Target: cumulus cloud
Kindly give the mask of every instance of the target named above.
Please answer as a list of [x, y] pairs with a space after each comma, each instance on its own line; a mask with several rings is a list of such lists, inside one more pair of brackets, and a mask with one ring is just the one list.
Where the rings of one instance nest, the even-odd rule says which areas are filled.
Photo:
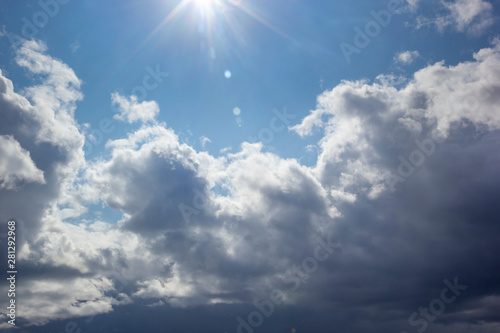
[[23, 149], [19, 143], [11, 136], [6, 136], [0, 135], [0, 156], [2, 156], [2, 160], [0, 160], [0, 188], [13, 189], [21, 182], [33, 182], [44, 183], [43, 171], [39, 170], [31, 159], [29, 152]]
[[[80, 82], [71, 69], [63, 63], [44, 54], [46, 47], [43, 43], [31, 41], [22, 45], [17, 52], [16, 62], [36, 76], [40, 83], [24, 89], [23, 96], [15, 92], [11, 81], [0, 74], [0, 132], [2, 136], [2, 162], [4, 177], [9, 173], [10, 185], [15, 179], [15, 191], [8, 186], [0, 191], [0, 215], [4, 220], [15, 216], [26, 223], [28, 233], [37, 232], [41, 215], [48, 203], [59, 197], [60, 190], [64, 183], [73, 176], [84, 162], [82, 148], [84, 139], [73, 116], [76, 102], [82, 98], [79, 88]], [[24, 201], [31, 203], [26, 207], [18, 204]], [[9, 160], [3, 159], [8, 156]]]
[[115, 92], [111, 95], [112, 103], [118, 108], [118, 113], [113, 118], [132, 123], [139, 121], [142, 122], [153, 121], [159, 112], [159, 108], [158, 104], [154, 101], [144, 101], [139, 103], [137, 97], [133, 95], [128, 98], [119, 94]]
[[[21, 94], [15, 91], [12, 81], [0, 74], [0, 128], [2, 177], [3, 185], [0, 191], [0, 220], [7, 221], [14, 218], [17, 222], [16, 248], [20, 257], [28, 251], [33, 240], [40, 235], [45, 226], [43, 222], [50, 210], [56, 209], [59, 202], [65, 201], [64, 189], [71, 183], [81, 167], [85, 164], [82, 148], [84, 139], [74, 118], [76, 103], [83, 97], [79, 89], [80, 83], [73, 70], [63, 63], [45, 54], [46, 46], [41, 42], [27, 41], [17, 49], [16, 63], [33, 76], [35, 85], [23, 89]], [[26, 296], [26, 307], [20, 309], [27, 312], [26, 320], [36, 322], [33, 316], [46, 315], [44, 322], [55, 316], [50, 309], [64, 307], [62, 303], [47, 308], [47, 312], [40, 311], [34, 305], [37, 297], [32, 297], [33, 290], [18, 291], [21, 298]], [[32, 281], [27, 268], [26, 281]], [[7, 299], [2, 295], [2, 303]]]
[[[242, 291], [250, 288], [256, 291], [263, 288], [255, 282], [283, 270], [290, 259], [283, 257], [277, 266], [272, 259], [284, 253], [294, 254], [295, 258], [300, 257], [300, 250], [309, 247], [309, 240], [302, 238], [304, 232], [313, 232], [317, 223], [328, 230], [324, 224], [335, 212], [330, 212], [326, 195], [307, 169], [293, 160], [283, 162], [275, 155], [261, 152], [261, 145], [244, 145], [241, 152], [217, 159], [203, 152], [197, 152], [185, 144], [180, 144], [174, 132], [159, 125], [143, 127], [127, 138], [108, 143], [112, 159], [94, 164], [88, 169], [89, 191], [98, 190], [92, 197], [100, 196], [109, 206], [126, 212], [120, 228], [142, 236], [150, 248], [147, 252], [161, 255], [163, 274], [155, 278], [138, 281], [138, 289], [132, 296], [142, 298], [164, 298], [179, 306], [210, 303], [217, 300], [234, 301], [248, 297]], [[228, 196], [217, 195], [209, 190], [217, 185], [226, 189]], [[260, 230], [267, 230], [267, 240], [253, 236]], [[220, 285], [230, 275], [231, 287]], [[282, 228], [293, 231], [286, 238]], [[205, 276], [202, 284], [198, 279], [199, 275]], [[269, 244], [264, 248], [258, 249], [263, 242]], [[293, 238], [293, 245], [285, 242]]]
[[[453, 232], [449, 234], [445, 230], [454, 230], [460, 233], [473, 229], [479, 234], [497, 225], [498, 215], [491, 200], [482, 196], [499, 192], [499, 183], [495, 180], [488, 184], [487, 179], [496, 179], [498, 163], [492, 161], [498, 158], [497, 150], [492, 147], [500, 142], [499, 91], [500, 48], [497, 41], [493, 46], [474, 53], [474, 60], [449, 67], [440, 62], [422, 69], [403, 87], [359, 81], [353, 82], [346, 81], [319, 96], [317, 108], [292, 129], [303, 136], [312, 134], [315, 128], [322, 130], [324, 135], [319, 143], [321, 151], [314, 171], [324, 188], [328, 190], [342, 216], [336, 220], [335, 233], [346, 245], [341, 258], [329, 280], [341, 285], [352, 279], [354, 272], [375, 263], [390, 262], [387, 272], [382, 268], [366, 273], [370, 279], [360, 278], [358, 287], [353, 285], [351, 291], [335, 287], [325, 297], [327, 303], [350, 304], [355, 313], [372, 312], [373, 307], [362, 305], [370, 300], [385, 299], [384, 293], [396, 293], [415, 300], [412, 306], [401, 299], [392, 299], [389, 307], [395, 311], [402, 306], [408, 314], [418, 310], [418, 304], [427, 304], [432, 300], [416, 299], [414, 292], [427, 288], [424, 281], [429, 278], [435, 282], [452, 271], [472, 285], [479, 285], [477, 275], [466, 273], [478, 270], [476, 261], [459, 262], [472, 253], [488, 261], [490, 257], [485, 245], [474, 245], [472, 238], [462, 243], [463, 239]], [[460, 307], [457, 314], [465, 322], [470, 323], [474, 321], [466, 308], [481, 312], [487, 309], [481, 305], [466, 304]], [[402, 275], [413, 281], [420, 287], [404, 286]], [[400, 277], [394, 276], [389, 267], [400, 267]], [[446, 331], [441, 323], [434, 323], [436, 332]], [[468, 255], [454, 253], [456, 246], [466, 250]], [[407, 318], [398, 329], [411, 328]], [[435, 275], [422, 273], [428, 269], [437, 271]], [[482, 276], [493, 270], [494, 265], [486, 268]], [[485, 241], [492, 246], [493, 238], [487, 237]], [[367, 331], [367, 326], [359, 325], [358, 330]], [[494, 284], [485, 281], [487, 290]], [[466, 330], [458, 324], [456, 330]], [[353, 292], [360, 298], [353, 299]]]
[[[22, 166], [24, 181], [16, 181], [16, 191], [6, 187], [0, 189], [0, 219], [17, 218], [23, 236], [19, 243], [19, 265], [23, 267], [23, 287], [19, 291], [21, 317], [31, 324], [43, 324], [52, 320], [107, 313], [107, 319], [142, 308], [163, 310], [159, 317], [171, 314], [172, 307], [249, 304], [269, 296], [273, 289], [286, 290], [284, 313], [290, 314], [303, 305], [312, 311], [334, 313], [333, 323], [343, 331], [382, 332], [388, 329], [409, 330], [407, 317], [442, 291], [444, 277], [470, 286], [448, 315], [435, 321], [429, 332], [460, 332], [479, 327], [478, 321], [488, 317], [493, 330], [500, 320], [490, 309], [499, 307], [497, 282], [500, 277], [496, 263], [498, 224], [499, 171], [500, 117], [500, 42], [474, 53], [474, 60], [448, 67], [441, 61], [417, 71], [412, 78], [394, 85], [392, 80], [343, 82], [318, 97], [316, 109], [291, 129], [303, 137], [320, 131], [318, 163], [313, 166], [304, 166], [296, 159], [284, 158], [266, 151], [262, 144], [243, 143], [239, 149], [218, 158], [181, 142], [174, 130], [155, 120], [159, 107], [153, 102], [142, 102], [113, 93], [112, 100], [120, 106], [120, 120], [144, 122], [124, 137], [108, 141], [106, 156], [91, 162], [83, 160], [83, 137], [74, 118], [75, 102], [82, 98], [77, 77], [66, 65], [46, 55], [46, 48], [41, 43], [27, 42], [18, 52], [18, 63], [40, 76], [40, 85], [23, 89], [23, 95], [14, 92], [12, 82], [0, 75], [1, 106], [0, 139]], [[118, 213], [119, 222], [83, 217], [87, 207], [101, 205]], [[308, 272], [307, 267], [318, 248], [334, 247], [330, 257]], [[402, 157], [415, 170], [408, 175], [399, 173]]]
[[413, 141], [431, 138], [437, 141], [449, 135], [450, 128], [461, 123], [471, 123], [478, 127], [488, 130], [498, 130], [500, 125], [498, 106], [498, 72], [500, 67], [499, 48], [498, 40], [492, 48], [484, 49], [473, 55], [476, 60], [446, 67], [443, 61], [427, 67], [415, 73], [413, 80], [400, 89], [382, 84], [369, 84], [365, 81], [353, 82], [344, 82], [332, 90], [321, 95], [318, 99], [318, 108], [292, 129], [302, 136], [311, 134], [315, 127], [323, 129], [326, 133], [320, 143], [322, 148], [317, 167], [320, 178], [330, 185], [336, 185], [343, 189], [355, 186], [357, 192], [364, 181], [365, 193], [377, 194], [384, 186], [385, 180], [384, 175], [391, 169], [391, 163], [384, 157], [395, 154], [399, 155], [397, 150], [414, 145]]

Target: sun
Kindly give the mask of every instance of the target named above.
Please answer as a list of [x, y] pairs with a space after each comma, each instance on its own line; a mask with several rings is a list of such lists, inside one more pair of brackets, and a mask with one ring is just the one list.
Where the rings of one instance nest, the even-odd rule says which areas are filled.
[[202, 15], [208, 16], [212, 16], [214, 15], [217, 8], [220, 7], [220, 0], [192, 0], [192, 2], [196, 8], [200, 11]]
[[194, 3], [198, 6], [210, 6], [214, 4], [217, 0], [193, 0]]
[[212, 6], [213, 4], [213, 0], [192, 0], [192, 1], [197, 8], [200, 9], [206, 9]]
[[237, 25], [238, 21], [231, 20], [230, 13], [234, 10], [240, 11], [246, 14], [259, 23], [295, 44], [298, 44], [293, 38], [285, 33], [263, 18], [253, 7], [251, 1], [239, 0], [178, 0], [178, 3], [165, 17], [148, 35], [140, 45], [136, 49], [134, 54], [144, 47], [148, 41], [160, 31], [164, 27], [185, 10], [197, 9], [199, 13], [201, 22], [205, 25], [205, 31], [207, 32], [209, 41], [209, 49], [212, 45], [213, 35], [216, 28], [217, 22], [223, 22], [229, 25]]

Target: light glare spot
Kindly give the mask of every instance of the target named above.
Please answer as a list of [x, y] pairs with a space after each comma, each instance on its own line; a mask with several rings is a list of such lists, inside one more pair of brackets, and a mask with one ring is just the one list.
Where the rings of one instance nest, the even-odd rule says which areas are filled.
[[241, 114], [241, 112], [240, 108], [236, 107], [233, 109], [233, 113], [236, 117], [237, 116]]
[[228, 80], [231, 76], [231, 72], [228, 70], [227, 69], [224, 73], [224, 75]]

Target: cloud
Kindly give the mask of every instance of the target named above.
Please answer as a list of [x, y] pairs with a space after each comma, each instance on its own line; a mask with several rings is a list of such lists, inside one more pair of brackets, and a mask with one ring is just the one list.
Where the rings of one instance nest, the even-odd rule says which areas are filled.
[[15, 189], [20, 182], [33, 182], [44, 183], [43, 171], [39, 170], [31, 159], [29, 152], [23, 149], [19, 143], [11, 136], [6, 136], [0, 135], [0, 154], [3, 158], [0, 162], [0, 188]]
[[[93, 198], [101, 198], [112, 208], [122, 210], [126, 215], [119, 228], [140, 235], [149, 248], [147, 252], [162, 256], [161, 264], [156, 263], [156, 269], [162, 269], [163, 273], [154, 279], [145, 278], [138, 281], [134, 297], [163, 298], [178, 306], [209, 303], [216, 300], [233, 301], [247, 297], [242, 291], [255, 284], [254, 279], [266, 279], [268, 274], [275, 274], [284, 268], [289, 260], [283, 257], [281, 265], [275, 266], [274, 258], [284, 251], [293, 253], [300, 258], [300, 250], [309, 247], [309, 240], [301, 239], [304, 232], [312, 228], [311, 224], [324, 222], [330, 217], [326, 195], [307, 169], [301, 166], [295, 160], [281, 161], [277, 156], [261, 152], [261, 145], [244, 145], [240, 153], [230, 154], [229, 160], [222, 158], [216, 159], [205, 153], [199, 153], [184, 144], [180, 144], [176, 135], [161, 125], [143, 127], [125, 139], [109, 142], [108, 146], [112, 151], [110, 160], [96, 163], [88, 169], [89, 193], [98, 189]], [[264, 228], [268, 230], [267, 250], [256, 249], [263, 240], [251, 236]], [[237, 278], [231, 288], [221, 288], [221, 281], [228, 273]], [[218, 195], [209, 190], [218, 184], [230, 193], [229, 197]], [[287, 229], [297, 229], [294, 234], [282, 239], [285, 220], [289, 221]], [[284, 243], [290, 237], [294, 240], [293, 245]], [[197, 280], [200, 275], [205, 276], [203, 283]], [[262, 286], [254, 286], [257, 290], [261, 290]]]
[[65, 182], [70, 180], [84, 163], [82, 147], [84, 139], [73, 116], [76, 102], [83, 97], [78, 88], [80, 83], [72, 70], [64, 64], [44, 54], [46, 47], [43, 43], [31, 41], [22, 45], [17, 51], [16, 62], [34, 75], [39, 84], [25, 88], [22, 95], [15, 92], [12, 82], [0, 74], [0, 132], [2, 140], [3, 157], [8, 155], [10, 160], [3, 160], [3, 177], [7, 177], [7, 187], [0, 190], [0, 218], [5, 219], [16, 218], [26, 226], [25, 235], [36, 234], [40, 224], [40, 218], [50, 202], [58, 197]]
[[[390, 318], [407, 317], [396, 329], [411, 329], [408, 316], [433, 299], [417, 296], [420, 290], [438, 290], [443, 277], [453, 272], [470, 286], [481, 286], [474, 272], [485, 269], [481, 276], [494, 272], [493, 264], [481, 269], [475, 260], [464, 259], [477, 255], [487, 262], [491, 259], [486, 248], [494, 245], [491, 236], [484, 240], [490, 245], [474, 243], [489, 228], [497, 229], [498, 213], [489, 197], [493, 193], [498, 194], [500, 185], [497, 181], [498, 153], [493, 147], [500, 143], [499, 92], [500, 47], [496, 41], [493, 46], [474, 53], [474, 60], [449, 67], [440, 62], [422, 69], [403, 87], [359, 81], [355, 82], [346, 81], [319, 96], [316, 109], [292, 129], [302, 136], [311, 135], [316, 128], [324, 133], [319, 143], [321, 150], [314, 173], [331, 196], [342, 217], [336, 219], [334, 234], [342, 240], [343, 252], [335, 266], [323, 279], [331, 286], [322, 299], [331, 312], [341, 307], [370, 318], [369, 313], [379, 315], [382, 306]], [[465, 309], [484, 312], [486, 307], [463, 300], [455, 311], [454, 318], [460, 318], [454, 330], [466, 331], [466, 325], [473, 325], [475, 319]], [[400, 157], [416, 162], [414, 174], [394, 185], [386, 175], [397, 174]], [[498, 293], [492, 282], [486, 282], [483, 290], [469, 293], [468, 300], [485, 298], [484, 290], [492, 288]], [[447, 319], [437, 320], [430, 331], [444, 332]], [[385, 331], [367, 327], [373, 323], [368, 320], [355, 327], [360, 331]], [[467, 231], [474, 231], [475, 236], [462, 238]], [[379, 302], [383, 299], [388, 302], [384, 307]], [[416, 151], [421, 160], [413, 159]], [[458, 248], [464, 249], [459, 253], [453, 252]], [[399, 297], [386, 297], [388, 293]], [[421, 149], [423, 141], [428, 145]], [[499, 323], [497, 317], [491, 322]], [[320, 302], [316, 299], [310, 305]]]
[[114, 116], [114, 118], [131, 123], [139, 121], [144, 122], [153, 121], [156, 116], [159, 112], [159, 107], [157, 103], [153, 101], [144, 101], [139, 103], [137, 97], [133, 95], [128, 98], [119, 94], [115, 92], [111, 96], [112, 102], [118, 109], [119, 113]]
[[221, 148], [219, 151], [219, 153], [224, 154], [232, 150], [232, 147], [223, 147], [225, 148]]
[[210, 139], [204, 136], [203, 136], [201, 137], [200, 138], [200, 142], [202, 146], [202, 148], [205, 148], [205, 145], [208, 143], [213, 142]]
[[404, 64], [410, 64], [412, 63], [420, 56], [418, 51], [404, 51], [397, 53], [394, 57], [394, 61], [395, 63]]
[[[88, 316], [98, 313], [105, 313], [112, 310], [110, 298], [104, 296], [104, 292], [112, 290], [112, 282], [107, 279], [100, 279], [76, 278], [74, 279], [53, 282], [55, 281], [31, 281], [30, 290], [28, 296], [30, 300], [30, 306], [21, 306], [19, 311], [22, 311], [24, 318], [28, 318], [34, 322], [46, 322], [48, 318], [47, 315], [61, 317]], [[50, 298], [59, 294], [59, 301], [55, 303]], [[71, 291], [66, 293], [59, 291], [63, 288]]]
[[77, 41], [75, 41], [69, 45], [70, 49], [73, 54], [77, 52], [77, 51], [80, 47], [81, 46], [79, 42], [79, 41], [75, 40]]
[[415, 9], [416, 9], [416, 8], [418, 5], [420, 1], [421, 0], [406, 0], [410, 7], [410, 8]]
[[458, 31], [462, 32], [468, 30], [472, 33], [476, 34], [481, 32], [492, 24], [493, 20], [491, 16], [491, 12], [493, 8], [491, 4], [484, 0], [458, 0], [455, 2], [444, 2], [445, 7], [450, 11], [452, 20]]
[[[80, 82], [73, 70], [63, 63], [45, 54], [46, 46], [41, 42], [27, 41], [16, 50], [16, 63], [31, 74], [35, 85], [23, 88], [21, 94], [14, 90], [13, 83], [1, 73], [0, 77], [0, 138], [3, 186], [0, 190], [0, 220], [5, 221], [15, 219], [17, 223], [16, 232], [16, 248], [19, 260], [28, 251], [31, 245], [34, 252], [38, 249], [33, 244], [33, 240], [44, 232], [46, 218], [50, 211], [57, 210], [58, 203], [71, 202], [65, 195], [65, 191], [85, 162], [82, 150], [84, 139], [74, 118], [76, 103], [84, 97], [79, 90]], [[36, 323], [41, 316], [45, 316], [44, 322], [55, 317], [51, 311], [65, 307], [65, 303], [53, 304], [46, 308], [46, 312], [36, 308], [37, 298], [34, 289], [19, 291], [19, 296], [26, 300], [26, 307], [20, 306], [19, 310], [26, 313], [26, 319]], [[25, 281], [32, 281], [31, 286], [35, 287], [37, 279], [30, 279], [27, 271]], [[65, 292], [70, 300], [71, 294], [69, 289]], [[6, 300], [6, 295], [1, 296], [2, 303]], [[48, 296], [52, 293], [44, 293], [48, 303]]]
[[345, 81], [331, 91], [323, 93], [318, 99], [318, 108], [292, 129], [302, 136], [313, 134], [314, 127], [322, 129], [325, 133], [320, 143], [322, 149], [316, 169], [324, 183], [331, 186], [335, 185], [343, 189], [353, 187], [358, 191], [361, 185], [366, 193], [377, 194], [385, 185], [384, 175], [391, 169], [391, 161], [386, 160], [387, 156], [399, 155], [400, 151], [394, 150], [414, 145], [413, 140], [431, 138], [439, 141], [442, 136], [447, 137], [452, 126], [469, 123], [485, 130], [498, 130], [500, 125], [498, 114], [498, 89], [500, 82], [497, 78], [500, 65], [499, 44], [497, 40], [492, 48], [484, 49], [474, 54], [475, 61], [465, 62], [455, 66], [445, 66], [443, 62], [439, 62], [415, 73], [413, 80], [403, 87], [399, 89], [383, 84], [369, 84], [365, 81], [351, 82]]
[[442, 32], [449, 27], [459, 32], [466, 32], [471, 35], [477, 36], [482, 34], [493, 25], [495, 19], [492, 14], [493, 7], [487, 0], [464, 0], [446, 1], [442, 0], [440, 4], [444, 10], [445, 14], [440, 14], [433, 18], [431, 18], [424, 16], [419, 16], [417, 19], [417, 29], [426, 26], [434, 26], [441, 32]]
[[[289, 291], [280, 310], [269, 321], [269, 327], [279, 329], [273, 318], [296, 317], [300, 324], [330, 332], [332, 326], [342, 331], [382, 332], [411, 329], [407, 318], [441, 292], [445, 277], [471, 286], [443, 315], [429, 324], [429, 332], [460, 332], [481, 327], [478, 321], [486, 319], [493, 330], [500, 320], [491, 309], [499, 306], [497, 255], [499, 176], [500, 113], [498, 100], [500, 85], [500, 42], [474, 53], [474, 60], [447, 67], [442, 61], [423, 68], [406, 81], [345, 81], [319, 96], [315, 110], [291, 129], [302, 136], [320, 132], [318, 164], [311, 166], [265, 151], [263, 144], [244, 143], [235, 151], [218, 158], [180, 142], [176, 131], [155, 120], [158, 106], [153, 102], [139, 102], [114, 93], [111, 98], [121, 107], [123, 120], [144, 122], [122, 137], [107, 142], [108, 155], [86, 162], [82, 151], [83, 136], [73, 116], [76, 101], [82, 98], [77, 77], [66, 65], [46, 55], [44, 44], [29, 42], [18, 51], [18, 63], [38, 76], [39, 84], [14, 93], [12, 82], [0, 75], [0, 138], [4, 150], [12, 151], [29, 177], [42, 174], [45, 181], [16, 181], [16, 190], [0, 188], [0, 219], [16, 218], [20, 227], [19, 264], [23, 269], [23, 287], [19, 289], [19, 312], [27, 323], [38, 325], [59, 319], [106, 314], [96, 319], [96, 328], [123, 325], [117, 318], [139, 315], [146, 308], [145, 317], [161, 320], [182, 308], [184, 314], [194, 312], [216, 327], [225, 313], [235, 330], [236, 318], [255, 311], [254, 301], [268, 298], [274, 288]], [[415, 171], [403, 181], [391, 182], [391, 176], [398, 175], [399, 157], [415, 162], [415, 151], [421, 151]], [[310, 262], [320, 243], [335, 242], [335, 253], [311, 271]], [[119, 221], [87, 214], [88, 207], [102, 207], [116, 211]], [[326, 330], [298, 315], [306, 310], [332, 324]]]

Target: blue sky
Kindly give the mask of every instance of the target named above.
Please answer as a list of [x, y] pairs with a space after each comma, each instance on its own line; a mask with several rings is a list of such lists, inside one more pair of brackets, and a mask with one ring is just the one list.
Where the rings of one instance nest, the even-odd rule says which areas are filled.
[[[97, 1], [73, 2], [60, 6], [60, 11], [33, 35], [45, 41], [54, 57], [64, 60], [83, 82], [82, 89], [85, 99], [79, 103], [75, 118], [98, 129], [100, 119], [114, 117], [109, 96], [115, 91], [130, 96], [134, 87], [141, 86], [148, 67], [160, 69], [169, 74], [157, 88], [147, 92], [146, 100], [156, 100], [162, 111], [158, 119], [181, 133], [194, 145], [199, 145], [199, 137], [206, 136], [213, 142], [205, 147], [212, 154], [225, 147], [236, 148], [250, 136], [255, 136], [272, 119], [272, 110], [285, 108], [299, 119], [307, 115], [316, 105], [316, 96], [327, 88], [332, 88], [342, 80], [374, 79], [381, 73], [407, 74], [420, 66], [445, 59], [449, 65], [470, 59], [474, 50], [488, 45], [488, 34], [477, 38], [448, 31], [438, 35], [433, 29], [414, 30], [411, 21], [417, 14], [403, 13], [393, 15], [389, 26], [384, 28], [361, 53], [352, 55], [352, 62], [348, 64], [339, 46], [341, 42], [353, 43], [355, 25], [364, 28], [373, 18], [369, 12], [387, 9], [387, 1], [357, 1], [355, 5], [334, 1], [321, 3], [298, 1], [252, 2], [246, 5], [255, 15], [282, 34], [276, 32], [234, 5], [222, 5], [224, 11], [214, 8], [211, 27], [213, 44], [213, 59], [209, 44], [209, 34], [202, 18], [204, 13], [193, 3], [189, 4], [166, 24], [161, 23], [178, 2], [161, 0], [144, 3], [130, 1], [106, 4]], [[3, 21], [9, 32], [22, 36], [23, 28], [26, 24], [23, 17], [33, 23], [33, 16], [43, 8], [34, 1], [21, 5], [9, 1], [3, 8]], [[303, 142], [294, 135], [277, 135], [268, 147], [285, 156], [298, 158], [305, 155]], [[418, 50], [421, 56], [414, 65], [403, 69], [394, 68], [393, 55], [406, 50]], [[19, 71], [11, 61], [12, 53], [8, 39], [2, 38], [4, 70]], [[242, 127], [238, 126], [232, 111], [236, 107], [241, 109]], [[117, 138], [127, 131], [120, 126], [109, 138]], [[224, 75], [225, 70], [231, 71], [231, 79], [226, 79]], [[80, 46], [73, 53], [70, 45]], [[22, 89], [25, 78], [18, 83]], [[92, 151], [102, 151], [100, 145]]]
[[[18, 227], [17, 251], [19, 271], [17, 325], [29, 332], [100, 331], [134, 332], [171, 326], [174, 331], [245, 332], [345, 331], [350, 332], [465, 332], [471, 327], [479, 332], [494, 332], [500, 328], [497, 246], [499, 177], [500, 78], [499, 0], [359, 0], [355, 1], [255, 0], [166, 0], [78, 1], [73, 0], [3, 1], [0, 9], [0, 222], [15, 220]], [[0, 310], [0, 328], [11, 328], [7, 311]], [[288, 295], [274, 302], [272, 292], [285, 290]], [[452, 302], [443, 297], [443, 287], [456, 296]], [[428, 306], [436, 318], [423, 315], [422, 306]], [[7, 252], [3, 228], [2, 251]], [[446, 307], [432, 310], [432, 304]]]

